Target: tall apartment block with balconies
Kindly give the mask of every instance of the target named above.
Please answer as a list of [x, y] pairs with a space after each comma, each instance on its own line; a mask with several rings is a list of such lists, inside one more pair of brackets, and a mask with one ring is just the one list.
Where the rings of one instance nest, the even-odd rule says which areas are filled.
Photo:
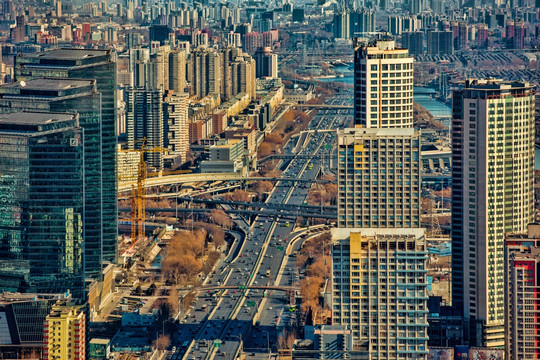
[[358, 128], [338, 130], [338, 228], [420, 228], [420, 135], [411, 128], [369, 129]]
[[354, 116], [356, 125], [361, 125], [367, 128], [376, 127], [380, 128], [403, 127], [413, 128], [413, 57], [409, 56], [409, 50], [396, 48], [395, 41], [377, 41], [376, 43], [362, 44], [355, 38], [353, 43], [354, 51]]
[[452, 148], [453, 155], [452, 232], [453, 303], [463, 309], [465, 337], [472, 346], [500, 347], [505, 345], [504, 246], [505, 233], [526, 231], [529, 223], [533, 221], [534, 122], [534, 91], [532, 86], [525, 82], [508, 82], [494, 79], [466, 81], [460, 89], [453, 93]]
[[540, 341], [540, 300], [537, 295], [540, 291], [540, 275], [538, 270], [540, 266], [540, 224], [529, 224], [527, 233], [515, 233], [507, 235], [505, 241], [505, 309], [506, 317], [505, 321], [506, 359], [510, 360], [533, 359], [540, 359], [540, 350], [537, 345]]
[[368, 351], [371, 359], [425, 359], [428, 353], [427, 344], [428, 311], [427, 306], [427, 254], [424, 229], [334, 229], [332, 233], [333, 288], [332, 292], [332, 320], [334, 325], [343, 325], [353, 331], [354, 351]]

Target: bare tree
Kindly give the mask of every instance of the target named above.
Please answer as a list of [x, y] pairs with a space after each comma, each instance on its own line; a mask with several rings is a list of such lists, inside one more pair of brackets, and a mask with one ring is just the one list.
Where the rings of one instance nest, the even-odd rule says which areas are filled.
[[210, 217], [214, 223], [223, 227], [227, 228], [231, 228], [233, 224], [233, 223], [229, 216], [222, 210], [217, 209], [213, 209], [210, 213]]
[[169, 335], [160, 335], [154, 343], [154, 348], [161, 351], [166, 350], [168, 346], [169, 348], [170, 343], [170, 339]]
[[171, 288], [167, 301], [171, 311], [170, 310], [171, 314], [176, 314], [178, 313], [179, 303], [179, 298], [178, 291], [175, 286], [171, 286]]

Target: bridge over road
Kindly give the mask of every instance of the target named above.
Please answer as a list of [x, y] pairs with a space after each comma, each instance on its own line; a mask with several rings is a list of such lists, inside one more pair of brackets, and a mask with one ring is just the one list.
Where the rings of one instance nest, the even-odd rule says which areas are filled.
[[[197, 173], [193, 174], [169, 175], [146, 179], [145, 188], [174, 185], [176, 184], [200, 182], [221, 181], [261, 181], [265, 180], [275, 182], [280, 181], [284, 181], [314, 183], [328, 183], [328, 180], [316, 179], [273, 177], [244, 177], [240, 174], [236, 173]], [[137, 186], [137, 181], [126, 181], [122, 182], [119, 182], [118, 191], [121, 192], [131, 191], [132, 186]], [[273, 158], [265, 158], [267, 162]]]
[[332, 110], [350, 110], [354, 109], [354, 106], [350, 105], [343, 105], [323, 104], [295, 104], [290, 107], [297, 108], [317, 109]]
[[297, 289], [297, 287], [291, 286], [266, 286], [262, 285], [240, 286], [232, 286], [227, 285], [223, 286], [203, 286], [196, 289], [200, 292], [202, 291], [221, 290], [252, 290], [259, 289], [266, 290], [283, 291], [288, 292], [286, 291], [291, 291]]
[[[179, 213], [207, 213], [213, 209], [205, 208], [183, 208], [180, 207], [176, 208], [146, 208], [145, 213], [171, 213], [171, 217], [173, 214], [177, 217]], [[306, 212], [299, 209], [293, 212], [290, 211], [286, 213], [286, 216], [308, 218], [327, 219], [334, 220], [338, 218], [336, 212]], [[278, 216], [282, 216], [285, 214], [277, 210], [255, 209], [228, 209], [227, 213], [250, 215]], [[132, 210], [129, 208], [119, 208], [118, 212], [128, 213]]]

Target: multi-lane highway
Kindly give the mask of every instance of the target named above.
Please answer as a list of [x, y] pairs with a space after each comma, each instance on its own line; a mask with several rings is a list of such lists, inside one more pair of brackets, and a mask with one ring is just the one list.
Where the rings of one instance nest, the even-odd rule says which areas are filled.
[[[260, 215], [250, 227], [243, 219], [235, 219], [236, 224], [246, 233], [245, 238], [229, 256], [221, 262], [205, 281], [205, 285], [219, 286], [223, 285], [234, 286], [235, 289], [208, 290], [200, 293], [192, 308], [182, 317], [178, 332], [173, 339], [174, 359], [210, 359], [218, 356], [223, 359], [232, 359], [242, 350], [252, 353], [260, 353], [275, 351], [277, 335], [286, 320], [285, 307], [288, 311], [288, 300], [285, 292], [271, 291], [260, 289], [245, 289], [250, 286], [291, 285], [298, 280], [294, 266], [294, 259], [285, 255], [290, 241], [296, 218], [283, 211], [280, 215], [270, 217]], [[277, 182], [267, 201], [270, 204], [302, 205], [306, 198], [310, 185], [306, 183], [295, 183], [288, 181]], [[294, 159], [283, 165], [284, 169], [281, 177], [314, 179], [320, 171], [320, 162], [302, 157]], [[331, 129], [347, 125], [351, 118], [348, 110], [325, 110], [316, 115], [308, 129]], [[308, 139], [299, 154], [316, 154], [331, 148], [335, 142], [335, 133], [314, 133]], [[351, 104], [348, 98], [335, 98], [329, 101], [330, 104]], [[290, 153], [295, 144], [286, 145], [286, 151]]]

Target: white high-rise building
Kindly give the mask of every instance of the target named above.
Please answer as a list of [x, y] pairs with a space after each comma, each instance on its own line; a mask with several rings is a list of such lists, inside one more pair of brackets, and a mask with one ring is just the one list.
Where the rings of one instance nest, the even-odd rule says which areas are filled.
[[355, 78], [354, 85], [354, 110], [355, 124], [369, 128], [374, 127], [382, 128], [401, 127], [413, 127], [413, 57], [409, 56], [408, 50], [396, 48], [395, 41], [378, 41], [374, 44], [361, 44], [357, 38], [353, 41], [354, 53]]
[[165, 147], [169, 149], [170, 152], [174, 157], [181, 156], [181, 162], [185, 162], [186, 160], [189, 149], [189, 121], [188, 117], [189, 99], [189, 95], [186, 93], [179, 93], [171, 92], [165, 95], [164, 103]]
[[534, 220], [534, 187], [533, 180], [534, 170], [535, 102], [533, 86], [525, 82], [505, 82], [501, 80], [468, 80], [453, 95], [452, 143], [453, 154], [452, 225], [452, 237], [453, 305], [463, 309], [465, 337], [471, 345], [493, 347], [500, 347], [505, 345], [504, 248], [505, 234], [512, 232], [526, 232], [528, 224]]

